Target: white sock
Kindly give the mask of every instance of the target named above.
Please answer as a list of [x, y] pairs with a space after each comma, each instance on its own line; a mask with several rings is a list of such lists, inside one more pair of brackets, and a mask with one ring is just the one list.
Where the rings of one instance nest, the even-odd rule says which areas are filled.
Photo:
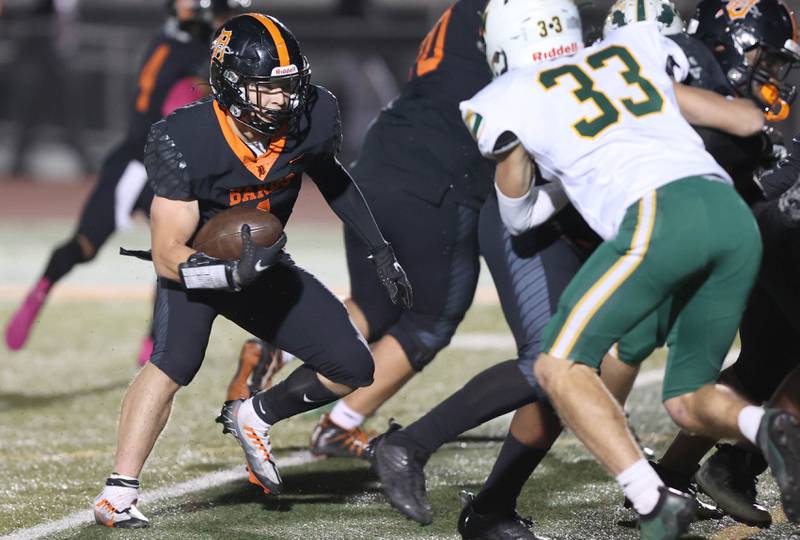
[[358, 427], [364, 422], [365, 416], [350, 408], [343, 400], [339, 400], [336, 404], [331, 412], [329, 417], [331, 421], [340, 427], [348, 431]]
[[255, 411], [253, 398], [249, 398], [240, 405], [238, 412], [238, 420], [243, 424], [251, 427], [258, 432], [265, 432], [272, 426], [264, 421]]
[[632, 503], [637, 512], [643, 516], [649, 514], [655, 507], [660, 496], [659, 487], [664, 485], [661, 479], [649, 463], [645, 459], [641, 459], [635, 463], [618, 475], [616, 479], [622, 488], [626, 496]]
[[756, 438], [761, 421], [765, 411], [762, 407], [752, 405], [748, 405], [741, 410], [738, 416], [738, 426], [740, 431], [745, 438], [754, 444], [756, 444]]

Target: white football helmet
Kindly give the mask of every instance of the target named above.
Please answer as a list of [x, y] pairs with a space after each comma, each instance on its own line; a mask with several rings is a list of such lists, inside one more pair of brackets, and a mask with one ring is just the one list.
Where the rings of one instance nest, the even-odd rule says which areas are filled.
[[577, 7], [572, 0], [489, 0], [484, 12], [483, 39], [487, 60], [494, 75], [498, 76], [508, 71], [567, 55], [574, 54], [583, 48], [583, 42], [581, 22]]
[[610, 9], [604, 23], [603, 32], [604, 36], [613, 30], [626, 25], [643, 21], [655, 21], [662, 35], [674, 35], [683, 32], [683, 21], [677, 9], [671, 0], [617, 0]]

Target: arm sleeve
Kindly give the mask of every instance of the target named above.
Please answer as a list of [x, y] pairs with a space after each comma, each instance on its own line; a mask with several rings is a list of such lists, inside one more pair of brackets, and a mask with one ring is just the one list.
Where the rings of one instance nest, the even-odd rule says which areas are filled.
[[502, 221], [512, 235], [518, 235], [538, 226], [545, 222], [557, 212], [566, 206], [569, 201], [560, 183], [556, 181], [542, 186], [532, 186], [529, 192], [521, 197], [515, 198], [505, 196], [495, 184], [495, 189], [497, 194], [499, 210]]
[[351, 230], [355, 232], [368, 248], [371, 253], [387, 243], [384, 239], [361, 192], [354, 180], [333, 154], [328, 154], [318, 159], [307, 171], [334, 212]]
[[175, 200], [189, 200], [193, 199], [188, 167], [183, 155], [169, 134], [166, 122], [162, 120], [153, 125], [148, 135], [144, 155], [144, 162], [150, 185], [156, 195], [162, 197]]

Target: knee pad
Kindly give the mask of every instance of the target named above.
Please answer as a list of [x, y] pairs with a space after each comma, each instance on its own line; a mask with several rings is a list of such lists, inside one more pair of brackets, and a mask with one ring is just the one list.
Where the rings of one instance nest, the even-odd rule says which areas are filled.
[[413, 369], [418, 372], [430, 363], [439, 351], [449, 344], [461, 319], [456, 320], [436, 317], [424, 317], [407, 312], [400, 319], [387, 333], [397, 339], [406, 354]]

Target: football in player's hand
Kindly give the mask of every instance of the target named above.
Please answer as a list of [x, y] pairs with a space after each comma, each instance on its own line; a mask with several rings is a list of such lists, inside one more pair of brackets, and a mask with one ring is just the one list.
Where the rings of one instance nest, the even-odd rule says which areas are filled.
[[283, 226], [279, 219], [272, 214], [255, 208], [241, 207], [235, 207], [215, 215], [205, 223], [196, 235], [192, 243], [193, 248], [215, 258], [230, 260], [238, 260], [241, 256], [242, 244], [241, 231], [242, 225], [246, 224], [250, 226], [252, 240], [255, 245], [265, 247], [273, 245], [278, 239], [283, 231]]

